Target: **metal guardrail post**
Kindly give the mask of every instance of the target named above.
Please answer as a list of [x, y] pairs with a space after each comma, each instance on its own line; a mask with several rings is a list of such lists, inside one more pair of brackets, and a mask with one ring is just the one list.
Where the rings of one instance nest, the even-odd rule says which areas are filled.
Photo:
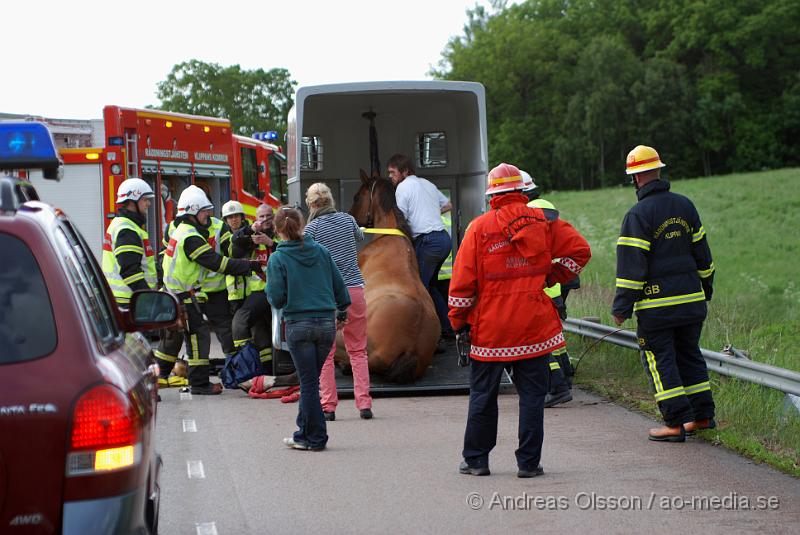
[[[730, 356], [717, 352], [701, 349], [709, 370], [724, 375], [740, 379], [749, 382], [769, 387], [794, 396], [800, 396], [800, 373], [794, 371]], [[564, 330], [569, 332], [596, 339], [606, 337], [604, 341], [617, 345], [634, 349], [638, 349], [636, 332], [625, 330], [612, 334], [617, 329], [601, 324], [572, 318], [568, 318], [565, 322]]]

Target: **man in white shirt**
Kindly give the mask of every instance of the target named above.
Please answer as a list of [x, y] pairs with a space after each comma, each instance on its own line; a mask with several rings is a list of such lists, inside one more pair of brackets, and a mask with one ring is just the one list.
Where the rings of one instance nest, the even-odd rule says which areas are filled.
[[451, 203], [430, 181], [416, 176], [412, 160], [404, 154], [394, 154], [388, 162], [389, 177], [396, 188], [396, 198], [398, 207], [403, 213], [411, 229], [422, 282], [430, 294], [439, 317], [443, 336], [452, 336], [452, 329], [449, 322], [447, 304], [435, 285], [441, 266], [452, 250], [452, 242], [441, 219], [441, 214], [451, 210]]

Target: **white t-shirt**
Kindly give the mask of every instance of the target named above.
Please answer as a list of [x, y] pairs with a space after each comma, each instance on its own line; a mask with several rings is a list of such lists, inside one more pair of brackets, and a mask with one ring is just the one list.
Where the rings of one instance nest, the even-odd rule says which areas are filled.
[[398, 207], [403, 213], [411, 229], [414, 238], [420, 235], [435, 231], [445, 230], [441, 217], [441, 209], [450, 201], [438, 189], [434, 184], [427, 180], [410, 174], [396, 186], [396, 199]]

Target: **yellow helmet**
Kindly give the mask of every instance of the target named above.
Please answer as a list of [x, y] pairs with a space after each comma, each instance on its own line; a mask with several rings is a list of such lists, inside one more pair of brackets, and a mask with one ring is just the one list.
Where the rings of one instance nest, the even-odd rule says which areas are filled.
[[638, 145], [627, 154], [626, 167], [626, 173], [629, 175], [660, 168], [665, 167], [665, 164], [660, 159], [659, 155], [656, 150], [651, 147], [642, 145]]

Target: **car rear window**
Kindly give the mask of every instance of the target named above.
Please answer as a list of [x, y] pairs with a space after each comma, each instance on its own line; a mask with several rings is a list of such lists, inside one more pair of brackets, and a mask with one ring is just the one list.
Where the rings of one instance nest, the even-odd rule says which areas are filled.
[[0, 262], [0, 365], [35, 359], [50, 354], [55, 350], [57, 338], [51, 302], [38, 264], [32, 252], [24, 242], [11, 235], [0, 233], [0, 250], [3, 258]]

